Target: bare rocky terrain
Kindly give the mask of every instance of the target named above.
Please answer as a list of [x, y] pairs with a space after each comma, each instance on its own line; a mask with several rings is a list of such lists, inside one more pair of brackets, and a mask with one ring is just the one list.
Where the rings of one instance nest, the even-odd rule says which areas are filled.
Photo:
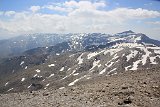
[[15, 93], [0, 94], [0, 103], [1, 107], [159, 107], [160, 103], [160, 71], [159, 67], [154, 69], [143, 70], [133, 71], [128, 71], [109, 76], [100, 76], [96, 78], [92, 78], [88, 80], [81, 81], [81, 84], [76, 84], [75, 86], [67, 87], [68, 88], [55, 89], [51, 87], [45, 90], [33, 91], [32, 92], [26, 91]]
[[[135, 33], [131, 31], [126, 31], [113, 35], [108, 35], [95, 33], [91, 34], [71, 34], [69, 41], [59, 43], [53, 46], [44, 46], [27, 50], [19, 55], [6, 58], [0, 60], [0, 107], [160, 107], [160, 45], [160, 41], [158, 41], [151, 39], [145, 35], [140, 33]], [[14, 44], [19, 42], [13, 41]]]

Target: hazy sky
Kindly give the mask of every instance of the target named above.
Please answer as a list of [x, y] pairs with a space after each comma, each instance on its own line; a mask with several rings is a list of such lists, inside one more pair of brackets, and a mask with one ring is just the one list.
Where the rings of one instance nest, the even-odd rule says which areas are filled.
[[82, 0], [25, 0], [0, 0], [0, 39], [11, 37], [23, 34], [34, 33], [84, 33], [99, 32], [103, 33], [112, 34], [120, 32], [127, 30], [132, 30], [136, 32], [141, 32], [147, 34], [150, 38], [160, 39], [160, 0]]

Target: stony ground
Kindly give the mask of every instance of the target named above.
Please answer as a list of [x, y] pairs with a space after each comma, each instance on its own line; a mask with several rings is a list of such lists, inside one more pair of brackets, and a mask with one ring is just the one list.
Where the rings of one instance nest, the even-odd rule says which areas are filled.
[[52, 88], [45, 90], [36, 91], [32, 92], [12, 93], [4, 94], [0, 94], [0, 106], [3, 107], [160, 107], [160, 70], [152, 69], [153, 70], [141, 71], [137, 71], [135, 72], [131, 71], [125, 72], [115, 75], [103, 77], [94, 78], [87, 81], [82, 81], [82, 83], [78, 85], [71, 87], [62, 89], [52, 90]]

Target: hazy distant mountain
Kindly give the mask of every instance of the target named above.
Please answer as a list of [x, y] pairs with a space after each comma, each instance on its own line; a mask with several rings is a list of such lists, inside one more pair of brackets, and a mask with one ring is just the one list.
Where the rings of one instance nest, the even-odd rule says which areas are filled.
[[28, 50], [31, 49], [39, 47], [47, 47], [56, 45], [57, 43], [66, 42], [71, 42], [71, 47], [72, 49], [81, 50], [89, 46], [110, 45], [118, 43], [136, 43], [149, 44], [153, 45], [160, 46], [160, 41], [155, 40], [151, 39], [145, 35], [140, 33], [135, 33], [132, 31], [125, 31], [125, 32], [114, 34], [116, 35], [112, 35], [97, 33], [79, 34], [31, 34], [17, 37], [5, 40], [0, 40], [0, 58], [6, 57], [10, 56], [10, 57], [19, 55]]
[[20, 55], [23, 52], [27, 50], [39, 47], [52, 46], [57, 44], [58, 43], [65, 41], [66, 40], [59, 35], [55, 34], [32, 34], [28, 35], [20, 36], [5, 40], [1, 40], [0, 43], [0, 56], [3, 57]]

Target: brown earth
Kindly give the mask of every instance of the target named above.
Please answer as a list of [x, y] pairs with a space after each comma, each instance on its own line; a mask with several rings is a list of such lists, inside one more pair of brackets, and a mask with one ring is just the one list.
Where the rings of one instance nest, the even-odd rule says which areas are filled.
[[160, 107], [160, 70], [154, 69], [151, 70], [132, 71], [123, 72], [116, 75], [108, 76], [100, 76], [96, 78], [92, 78], [86, 81], [83, 81], [75, 86], [62, 89], [53, 90], [53, 88], [50, 88], [46, 90], [43, 90], [30, 92], [24, 91], [26, 92], [16, 93], [0, 94], [0, 107]]

